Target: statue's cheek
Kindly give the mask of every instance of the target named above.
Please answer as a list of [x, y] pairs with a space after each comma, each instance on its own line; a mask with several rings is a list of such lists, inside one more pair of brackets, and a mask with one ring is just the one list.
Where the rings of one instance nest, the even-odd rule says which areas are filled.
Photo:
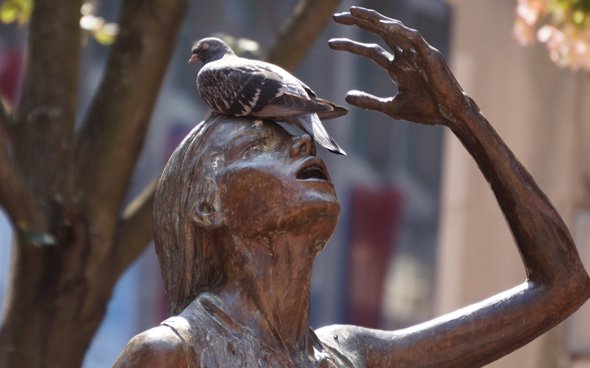
[[221, 187], [221, 204], [227, 227], [249, 232], [272, 228], [273, 224], [277, 224], [281, 214], [291, 206], [296, 196], [286, 187], [281, 179], [254, 169], [242, 169], [225, 174], [224, 183]]

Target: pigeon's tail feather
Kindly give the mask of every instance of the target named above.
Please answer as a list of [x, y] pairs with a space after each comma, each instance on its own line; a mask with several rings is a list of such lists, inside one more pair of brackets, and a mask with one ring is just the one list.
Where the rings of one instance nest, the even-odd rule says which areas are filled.
[[327, 120], [337, 118], [345, 115], [349, 112], [346, 108], [338, 106], [334, 106], [334, 109], [330, 111], [319, 112], [317, 113], [320, 119], [323, 120]]
[[344, 156], [348, 155], [347, 154], [332, 137], [330, 137], [330, 141], [334, 149], [333, 149], [326, 147], [329, 151], [335, 153], [335, 154], [339, 154]]
[[311, 135], [316, 142], [325, 148], [334, 153], [342, 155], [346, 155], [346, 153], [333, 138], [329, 136], [317, 114], [306, 114], [294, 117], [294, 119], [289, 119], [288, 122], [292, 123]]
[[335, 104], [330, 101], [318, 98], [314, 100], [321, 103], [329, 105], [332, 109], [331, 110], [318, 112], [317, 113], [320, 119], [323, 120], [331, 119], [346, 115], [349, 111], [345, 107], [341, 106]]

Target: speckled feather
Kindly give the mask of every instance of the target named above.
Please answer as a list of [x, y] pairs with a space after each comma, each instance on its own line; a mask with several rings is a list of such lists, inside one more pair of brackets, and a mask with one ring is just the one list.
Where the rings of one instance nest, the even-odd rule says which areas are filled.
[[284, 73], [277, 73], [278, 67], [264, 62], [244, 59], [234, 56], [206, 64], [200, 71], [197, 78], [198, 89], [205, 102], [215, 110], [222, 113], [235, 116], [252, 116], [273, 118], [333, 110], [330, 106], [322, 102], [315, 102], [309, 98], [315, 96], [311, 90], [295, 78], [285, 78]]
[[327, 133], [320, 120], [318, 114], [330, 118], [344, 115], [347, 110], [326, 100], [318, 98], [308, 86], [285, 70], [275, 65], [261, 61], [237, 57], [230, 48], [220, 40], [214, 39], [206, 39], [198, 42], [193, 47], [193, 54], [200, 43], [206, 40], [212, 43], [218, 43], [221, 48], [202, 57], [204, 64], [197, 76], [197, 87], [202, 98], [214, 111], [228, 115], [237, 116], [248, 116], [281, 120], [297, 126], [307, 132], [321, 145], [333, 152], [341, 154], [346, 154], [335, 141]]

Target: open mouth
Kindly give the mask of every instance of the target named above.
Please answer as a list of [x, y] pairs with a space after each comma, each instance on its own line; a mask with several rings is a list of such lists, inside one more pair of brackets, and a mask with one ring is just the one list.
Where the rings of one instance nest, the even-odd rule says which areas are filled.
[[296, 178], [300, 180], [314, 180], [329, 181], [327, 172], [324, 166], [318, 162], [320, 160], [313, 160], [303, 166], [296, 174]]

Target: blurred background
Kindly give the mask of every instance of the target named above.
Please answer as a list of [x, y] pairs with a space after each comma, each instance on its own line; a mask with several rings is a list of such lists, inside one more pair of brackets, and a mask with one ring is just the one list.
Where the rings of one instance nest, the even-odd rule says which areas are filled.
[[[349, 154], [344, 158], [318, 150], [328, 165], [342, 205], [340, 224], [329, 244], [316, 261], [312, 290], [312, 327], [335, 323], [351, 323], [375, 328], [394, 329], [409, 326], [482, 299], [524, 281], [525, 274], [507, 226], [489, 188], [471, 158], [455, 138], [443, 128], [397, 122], [374, 112], [352, 109], [346, 117], [326, 122], [326, 128]], [[516, 2], [507, 0], [384, 0], [342, 1], [338, 9], [344, 11], [353, 4], [373, 8], [421, 31], [424, 38], [444, 54], [465, 91], [476, 99], [482, 111], [538, 182], [569, 225], [585, 263], [590, 269], [590, 167], [586, 161], [590, 156], [590, 76], [555, 66], [541, 45], [523, 48], [513, 38]], [[271, 46], [297, 1], [293, 0], [224, 0], [220, 1], [191, 1], [152, 120], [148, 137], [133, 182], [133, 196], [158, 175], [178, 142], [207, 112], [195, 89], [196, 68], [186, 64], [192, 41], [215, 33], [256, 41], [262, 51]], [[104, 321], [86, 357], [84, 368], [110, 366], [130, 338], [166, 318], [165, 303], [158, 264], [151, 245], [119, 281]], [[396, 93], [385, 73], [367, 60], [329, 50], [327, 40], [333, 37], [345, 37], [367, 42], [378, 42], [376, 38], [357, 29], [330, 23], [295, 73], [321, 96], [344, 106], [344, 96], [349, 89], [361, 89], [383, 97]], [[565, 323], [489, 367], [590, 367], [590, 305], [584, 307]], [[26, 34], [25, 29], [11, 24], [0, 26], [0, 89], [16, 100]], [[90, 39], [84, 49], [78, 111], [84, 112], [100, 79], [109, 48]], [[8, 283], [12, 233], [7, 219], [0, 213], [0, 306]], [[118, 4], [111, 1], [97, 2], [98, 14], [111, 22], [117, 20]]]

